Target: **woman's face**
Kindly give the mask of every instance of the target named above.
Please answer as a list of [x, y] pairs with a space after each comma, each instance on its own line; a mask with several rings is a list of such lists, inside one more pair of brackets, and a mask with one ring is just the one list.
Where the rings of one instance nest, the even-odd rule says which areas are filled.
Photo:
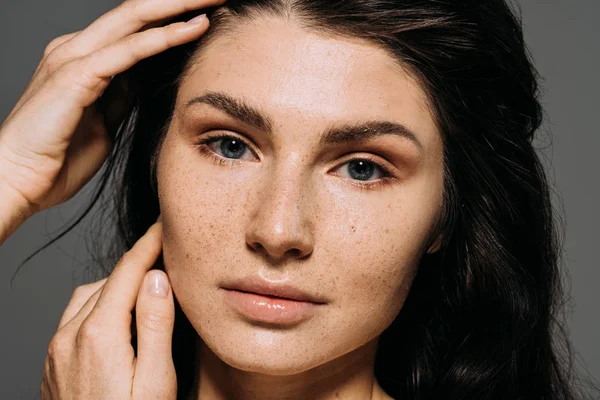
[[[385, 51], [365, 42], [339, 37], [326, 37], [303, 29], [287, 20], [264, 19], [238, 25], [235, 32], [210, 42], [180, 87], [175, 111], [159, 157], [157, 172], [160, 205], [164, 226], [164, 263], [174, 291], [185, 314], [210, 350], [230, 366], [243, 370], [280, 375], [305, 371], [344, 355], [348, 356], [371, 346], [401, 310], [422, 255], [429, 250], [430, 231], [442, 206], [443, 178], [443, 144], [420, 87]], [[304, 306], [242, 295], [223, 289], [233, 281], [253, 279], [294, 286], [320, 300], [323, 304]], [[202, 145], [197, 144], [208, 137], [213, 141]]]

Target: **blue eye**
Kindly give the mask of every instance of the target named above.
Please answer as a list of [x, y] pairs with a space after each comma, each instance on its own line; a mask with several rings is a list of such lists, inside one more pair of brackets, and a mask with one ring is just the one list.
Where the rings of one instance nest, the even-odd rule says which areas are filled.
[[247, 149], [246, 145], [240, 140], [234, 137], [226, 137], [215, 140], [221, 142], [219, 148], [222, 153], [224, 157], [236, 159], [241, 158], [244, 154]]
[[[212, 136], [202, 139], [197, 145], [202, 154], [216, 159], [214, 160], [220, 164], [230, 164], [235, 162], [243, 157], [250, 146], [243, 140], [237, 137], [229, 135], [221, 135], [219, 136]], [[215, 144], [220, 142], [220, 145]]]
[[381, 173], [381, 167], [369, 160], [361, 159], [354, 159], [343, 165], [348, 165], [349, 175], [354, 179], [361, 181], [366, 181], [373, 177], [373, 175], [380, 175], [374, 178], [378, 178], [385, 175]]
[[237, 159], [238, 157], [243, 155], [246, 149], [245, 144], [239, 140], [234, 138], [227, 138], [221, 140], [220, 149], [224, 156], [228, 158], [233, 158]]
[[[242, 158], [250, 147], [245, 141], [235, 136], [229, 135], [215, 135], [202, 139], [197, 145], [202, 155], [208, 157], [215, 163], [221, 165], [229, 165], [238, 164], [238, 160]], [[353, 159], [343, 164], [338, 169], [342, 167], [347, 166], [349, 181], [360, 189], [373, 189], [382, 187], [394, 180], [390, 171], [379, 163], [367, 157]], [[221, 142], [218, 146], [215, 144]]]

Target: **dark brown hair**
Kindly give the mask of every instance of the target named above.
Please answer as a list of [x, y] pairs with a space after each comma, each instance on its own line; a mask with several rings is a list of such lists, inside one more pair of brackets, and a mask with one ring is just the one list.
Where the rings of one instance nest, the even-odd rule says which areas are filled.
[[[386, 50], [422, 83], [443, 137], [446, 176], [444, 212], [438, 228], [445, 235], [441, 251], [424, 257], [409, 295], [397, 318], [381, 337], [374, 372], [382, 387], [393, 397], [405, 399], [574, 399], [583, 397], [574, 386], [570, 347], [558, 319], [564, 296], [559, 268], [562, 243], [550, 199], [549, 183], [532, 142], [542, 120], [537, 75], [524, 42], [521, 22], [505, 0], [230, 0], [223, 6], [209, 9], [210, 30], [197, 42], [181, 46], [144, 61], [124, 74], [136, 94], [133, 108], [115, 135], [115, 145], [103, 172], [94, 202], [114, 178], [113, 213], [118, 219], [118, 233], [111, 257], [101, 259], [107, 275], [119, 256], [139, 239], [159, 215], [159, 203], [154, 189], [153, 160], [170, 121], [177, 90], [187, 68], [202, 55], [202, 47], [220, 35], [235, 35], [236, 23], [266, 16], [285, 18], [320, 34], [358, 37]], [[178, 307], [173, 347], [181, 398], [185, 398], [193, 388], [197, 365], [194, 358], [196, 333]]]

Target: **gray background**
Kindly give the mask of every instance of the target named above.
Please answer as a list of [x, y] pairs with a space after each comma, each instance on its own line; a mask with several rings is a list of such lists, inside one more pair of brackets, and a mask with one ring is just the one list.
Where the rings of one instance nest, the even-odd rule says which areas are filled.
[[[593, 377], [600, 378], [600, 325], [598, 308], [600, 301], [600, 270], [596, 252], [600, 236], [597, 231], [600, 221], [599, 158], [600, 138], [597, 119], [600, 90], [600, 80], [597, 75], [600, 70], [600, 31], [597, 20], [600, 10], [600, 0], [520, 0], [525, 28], [525, 35], [543, 80], [546, 125], [539, 145], [555, 188], [555, 199], [561, 198], [565, 208], [567, 228], [564, 260], [570, 271], [571, 279], [572, 310], [568, 320], [572, 341], [583, 363]], [[66, 204], [33, 217], [6, 241], [0, 250], [0, 399], [39, 399], [39, 386], [47, 347], [74, 288], [85, 280], [84, 263], [87, 259], [84, 233], [86, 225], [93, 218], [86, 218], [82, 226], [40, 254], [23, 267], [10, 287], [11, 278], [20, 262], [47, 241], [49, 236], [76, 214], [91, 192], [89, 184], [82, 193]], [[22, 93], [36, 66], [47, 42], [59, 35], [84, 28], [94, 19], [117, 4], [117, 0], [87, 0], [2, 0], [0, 7], [0, 121], [4, 119]]]

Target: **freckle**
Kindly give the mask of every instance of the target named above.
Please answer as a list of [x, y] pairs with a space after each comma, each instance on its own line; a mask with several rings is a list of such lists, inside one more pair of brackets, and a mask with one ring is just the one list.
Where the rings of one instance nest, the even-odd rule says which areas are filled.
[[356, 227], [355, 226], [351, 226], [351, 230], [353, 233], [356, 232]]

